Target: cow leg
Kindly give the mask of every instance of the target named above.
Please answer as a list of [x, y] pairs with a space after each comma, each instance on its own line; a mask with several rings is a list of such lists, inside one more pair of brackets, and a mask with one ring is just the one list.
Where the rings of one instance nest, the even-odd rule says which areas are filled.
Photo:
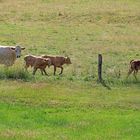
[[44, 70], [40, 69], [42, 75], [44, 75], [43, 72], [43, 71]]
[[58, 67], [61, 68], [61, 72], [59, 74], [60, 76], [63, 72], [63, 67], [62, 66]]
[[128, 73], [127, 77], [128, 79], [129, 75], [133, 72], [133, 69], [130, 69]]
[[137, 81], [137, 77], [136, 76], [138, 71], [136, 70], [135, 69], [133, 76], [134, 74], [134, 76]]
[[33, 70], [33, 74], [34, 76], [37, 70], [37, 68], [34, 68]]
[[27, 70], [29, 66], [30, 65], [25, 65], [25, 69], [27, 72]]
[[43, 69], [43, 70], [45, 74], [45, 75], [49, 76], [48, 75], [45, 69]]
[[54, 66], [54, 76], [56, 72], [56, 66]]

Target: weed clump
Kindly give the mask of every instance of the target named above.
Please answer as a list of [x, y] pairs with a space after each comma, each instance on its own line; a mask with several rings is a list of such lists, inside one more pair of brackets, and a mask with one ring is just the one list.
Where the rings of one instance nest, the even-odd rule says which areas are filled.
[[13, 68], [1, 68], [0, 71], [0, 79], [12, 79], [19, 80], [28, 81], [32, 79], [32, 77], [28, 72], [21, 68], [17, 68], [13, 67], [15, 68], [11, 67]]

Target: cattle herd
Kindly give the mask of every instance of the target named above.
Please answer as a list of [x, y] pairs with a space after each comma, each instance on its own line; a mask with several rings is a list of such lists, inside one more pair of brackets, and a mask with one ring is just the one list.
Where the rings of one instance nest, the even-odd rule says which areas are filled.
[[[54, 76], [56, 72], [56, 68], [60, 68], [61, 69], [60, 76], [63, 72], [63, 67], [61, 67], [65, 64], [71, 64], [71, 61], [69, 57], [57, 56], [46, 55], [38, 56], [31, 55], [27, 55], [24, 57], [25, 63], [25, 69], [27, 70], [28, 67], [33, 67], [33, 74], [34, 76], [38, 68], [39, 70], [40, 68], [41, 73], [47, 75], [48, 75], [45, 69], [46, 69], [47, 65], [48, 67], [53, 66], [54, 68]], [[17, 57], [18, 59], [21, 55], [21, 50], [24, 50], [25, 48], [18, 46], [0, 46], [0, 64], [3, 64], [8, 67], [13, 65]], [[130, 63], [130, 67], [127, 78], [131, 73], [133, 73], [135, 78], [137, 73], [139, 69], [140, 71], [140, 60], [131, 60]]]
[[[69, 57], [57, 56], [46, 55], [38, 56], [31, 55], [27, 55], [24, 57], [25, 63], [25, 69], [27, 70], [28, 67], [33, 67], [33, 74], [34, 76], [37, 70], [37, 69], [41, 69], [40, 70], [42, 74], [43, 76], [43, 74], [48, 75], [45, 69], [46, 69], [47, 65], [48, 67], [53, 66], [54, 68], [54, 76], [56, 72], [56, 67], [61, 68], [60, 76], [63, 72], [63, 65], [66, 64], [71, 64], [71, 61]], [[3, 64], [8, 67], [8, 66], [12, 66], [14, 64], [15, 60], [21, 56], [21, 50], [24, 50], [25, 48], [18, 46], [0, 46], [0, 64]]]
[[26, 68], [26, 71], [29, 66], [33, 67], [33, 75], [35, 75], [35, 71], [36, 73], [37, 69], [41, 69], [40, 70], [43, 76], [43, 71], [45, 75], [48, 75], [45, 70], [47, 66], [50, 67], [51, 65], [54, 66], [54, 76], [56, 72], [56, 67], [61, 68], [61, 71], [59, 75], [61, 75], [63, 73], [63, 69], [62, 65], [67, 64], [71, 64], [71, 61], [69, 57], [57, 56], [43, 55], [41, 56], [27, 55], [24, 57], [25, 63], [25, 70]]

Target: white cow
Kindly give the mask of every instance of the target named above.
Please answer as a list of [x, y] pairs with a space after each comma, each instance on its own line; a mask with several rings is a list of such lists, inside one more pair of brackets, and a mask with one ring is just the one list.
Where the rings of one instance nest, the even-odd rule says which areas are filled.
[[25, 48], [18, 46], [0, 46], [0, 64], [4, 64], [6, 66], [12, 66], [14, 63], [17, 57], [18, 59], [21, 55], [21, 50], [24, 50]]

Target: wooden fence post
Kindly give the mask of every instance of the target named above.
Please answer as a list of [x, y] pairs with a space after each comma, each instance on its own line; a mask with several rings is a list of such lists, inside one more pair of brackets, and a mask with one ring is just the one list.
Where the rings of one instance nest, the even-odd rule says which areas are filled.
[[100, 54], [98, 54], [98, 81], [101, 82], [102, 82], [102, 55]]

